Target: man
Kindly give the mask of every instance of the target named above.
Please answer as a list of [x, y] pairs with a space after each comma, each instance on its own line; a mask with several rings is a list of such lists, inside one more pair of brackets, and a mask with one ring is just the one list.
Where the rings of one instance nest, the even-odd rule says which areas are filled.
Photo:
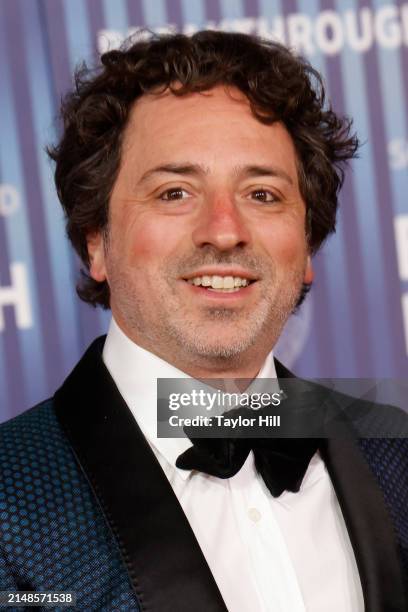
[[277, 492], [261, 468], [259, 447], [247, 448], [238, 467], [219, 478], [211, 466], [201, 472], [191, 459], [202, 448], [197, 441], [156, 437], [156, 380], [162, 378], [227, 379], [284, 378], [290, 375], [271, 352], [289, 316], [313, 281], [311, 257], [335, 226], [338, 191], [342, 182], [343, 164], [355, 154], [358, 140], [350, 133], [350, 123], [326, 108], [320, 77], [308, 64], [279, 45], [238, 34], [202, 32], [190, 37], [179, 35], [155, 38], [103, 55], [101, 70], [81, 74], [63, 109], [64, 131], [59, 145], [50, 152], [56, 163], [56, 186], [67, 217], [68, 235], [87, 268], [78, 292], [89, 303], [111, 308], [113, 317], [108, 336], [95, 342], [53, 398], [2, 426], [1, 542], [0, 579], [2, 590], [67, 591], [76, 593], [78, 609], [191, 610], [380, 611], [405, 610], [408, 528], [405, 512], [407, 465], [406, 440], [333, 439], [319, 443], [303, 462], [300, 476]]

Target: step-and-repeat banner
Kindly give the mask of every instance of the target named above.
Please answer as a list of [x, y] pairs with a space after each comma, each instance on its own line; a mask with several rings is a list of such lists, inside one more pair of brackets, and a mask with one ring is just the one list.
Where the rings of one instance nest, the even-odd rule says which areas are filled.
[[107, 331], [108, 314], [79, 302], [74, 290], [80, 267], [65, 237], [63, 216], [53, 187], [52, 168], [43, 148], [54, 141], [58, 130], [56, 116], [60, 100], [71, 84], [74, 67], [83, 60], [94, 61], [98, 53], [115, 47], [138, 27], [145, 26], [155, 31], [179, 30], [189, 33], [208, 27], [252, 33], [279, 40], [302, 52], [323, 75], [335, 110], [354, 117], [355, 127], [364, 144], [359, 157], [352, 165], [342, 193], [338, 229], [315, 261], [316, 283], [303, 308], [288, 324], [276, 353], [302, 377], [408, 377], [408, 118], [408, 2], [372, 0], [0, 0], [0, 420], [7, 419], [53, 393], [93, 338]]

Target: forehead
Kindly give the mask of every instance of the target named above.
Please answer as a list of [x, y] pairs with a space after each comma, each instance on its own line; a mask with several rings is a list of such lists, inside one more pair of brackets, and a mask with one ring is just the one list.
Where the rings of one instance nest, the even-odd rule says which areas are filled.
[[163, 161], [170, 161], [182, 152], [185, 159], [205, 163], [210, 166], [221, 161], [226, 168], [230, 162], [235, 164], [275, 162], [280, 164], [295, 177], [296, 173], [296, 152], [292, 139], [284, 125], [279, 122], [269, 125], [261, 123], [252, 113], [249, 102], [243, 93], [236, 89], [218, 86], [208, 91], [177, 96], [169, 91], [159, 94], [146, 94], [137, 100], [133, 106], [125, 132], [122, 153], [122, 161], [126, 161], [127, 155], [136, 159], [143, 167], [156, 162], [158, 157], [163, 157]]

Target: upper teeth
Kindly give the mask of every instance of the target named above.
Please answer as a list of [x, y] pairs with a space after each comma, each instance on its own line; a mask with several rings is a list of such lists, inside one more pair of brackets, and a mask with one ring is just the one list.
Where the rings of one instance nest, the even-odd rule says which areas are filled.
[[188, 279], [188, 282], [197, 286], [211, 287], [215, 289], [232, 289], [238, 287], [244, 287], [249, 284], [249, 280], [245, 278], [240, 277], [226, 276], [220, 276], [215, 275], [211, 276], [201, 276]]

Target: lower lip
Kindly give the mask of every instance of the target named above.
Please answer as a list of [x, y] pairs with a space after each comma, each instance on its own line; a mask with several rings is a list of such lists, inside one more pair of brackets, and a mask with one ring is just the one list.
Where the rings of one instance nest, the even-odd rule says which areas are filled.
[[226, 292], [208, 289], [204, 287], [194, 285], [185, 281], [183, 281], [187, 287], [193, 291], [197, 296], [201, 296], [211, 300], [225, 301], [238, 300], [249, 296], [251, 293], [256, 282], [253, 282], [245, 287], [241, 287], [238, 291], [230, 292]]

